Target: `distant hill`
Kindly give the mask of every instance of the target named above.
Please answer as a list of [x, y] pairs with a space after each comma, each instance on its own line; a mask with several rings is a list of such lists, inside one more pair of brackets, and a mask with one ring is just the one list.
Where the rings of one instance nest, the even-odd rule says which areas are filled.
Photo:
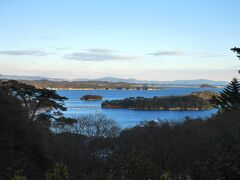
[[[223, 81], [216, 81], [205, 79], [187, 80], [183, 80], [165, 81], [153, 81], [143, 80], [139, 80], [132, 78], [126, 79], [111, 77], [103, 77], [105, 78], [91, 79], [95, 81], [100, 81], [117, 82], [135, 83], [148, 84], [166, 85], [198, 85], [207, 84], [215, 86], [227, 85], [228, 83], [229, 82]], [[90, 80], [89, 78], [88, 80]]]
[[183, 80], [167, 81], [159, 81], [158, 84], [168, 84], [183, 85], [198, 85], [207, 84], [215, 86], [222, 85], [226, 85], [229, 83], [225, 81], [217, 81], [205, 79], [197, 79], [195, 80]]
[[126, 79], [111, 77], [102, 77], [104, 78], [90, 79], [82, 78], [78, 79], [74, 79], [74, 81], [98, 81], [113, 82], [119, 82], [134, 83], [142, 83], [145, 81], [135, 79], [133, 78]]
[[[138, 80], [133, 78], [123, 79], [125, 78], [107, 77], [103, 77], [105, 78], [99, 78], [95, 79], [81, 78], [71, 80], [73, 81], [100, 81], [116, 83], [118, 82], [127, 83], [146, 84], [165, 85], [171, 86], [172, 85], [184, 85], [188, 86], [193, 85], [199, 86], [203, 84], [208, 84], [214, 86], [221, 86], [226, 85], [229, 83], [225, 81], [216, 81], [205, 79], [188, 80], [184, 80], [164, 81], [156, 81], [142, 80]], [[40, 80], [59, 81], [69, 81], [65, 79], [51, 78], [39, 76], [27, 76], [9, 75], [0, 75], [0, 79], [6, 79], [25, 80]]]
[[27, 76], [11, 75], [4, 75], [0, 74], [0, 79], [6, 79], [21, 80], [30, 80], [28, 81], [35, 80], [42, 80], [57, 81], [63, 81], [63, 79], [54, 78], [50, 78], [41, 76]]

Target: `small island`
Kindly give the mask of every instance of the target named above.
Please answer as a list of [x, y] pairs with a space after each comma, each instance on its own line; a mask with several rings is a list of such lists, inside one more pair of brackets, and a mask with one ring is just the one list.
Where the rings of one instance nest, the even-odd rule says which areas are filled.
[[98, 101], [102, 100], [102, 96], [98, 95], [85, 95], [81, 97], [80, 100], [89, 101]]
[[122, 100], [119, 100], [105, 101], [101, 104], [102, 108], [123, 108], [127, 109], [146, 110], [204, 110], [213, 108], [209, 101], [212, 97], [213, 96], [217, 95], [217, 94], [211, 91], [202, 91], [204, 92], [199, 92], [193, 93], [189, 95], [177, 96], [172, 96], [156, 97], [150, 98], [138, 97], [134, 97], [126, 98]]
[[217, 88], [215, 86], [208, 84], [202, 84], [198, 87], [203, 88]]

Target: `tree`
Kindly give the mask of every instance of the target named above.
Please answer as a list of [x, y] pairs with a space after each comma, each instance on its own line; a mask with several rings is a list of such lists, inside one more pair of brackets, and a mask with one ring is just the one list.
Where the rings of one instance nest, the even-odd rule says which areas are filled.
[[25, 108], [29, 108], [30, 106], [30, 105], [34, 99], [34, 93], [36, 92], [36, 88], [34, 86], [21, 83], [15, 80], [11, 80], [7, 81], [0, 81], [0, 90], [7, 94], [8, 95], [12, 95], [23, 101], [23, 106], [24, 104]]
[[117, 123], [113, 120], [106, 117], [105, 115], [96, 113], [98, 114], [96, 114], [82, 115], [76, 119], [66, 118], [60, 118], [55, 120], [54, 125], [53, 125], [56, 132], [70, 132], [72, 133], [84, 135], [90, 137], [115, 137], [119, 135], [120, 133], [120, 128]]
[[240, 48], [237, 48], [235, 47], [231, 49], [232, 51], [237, 53], [237, 57], [240, 58]]
[[44, 114], [48, 114], [49, 118], [53, 118], [56, 116], [62, 115], [60, 111], [65, 111], [67, 107], [64, 107], [64, 101], [68, 98], [58, 95], [56, 91], [43, 88], [44, 89], [38, 89], [33, 86], [29, 85], [14, 80], [10, 80], [8, 81], [0, 81], [0, 90], [8, 95], [11, 95], [22, 101], [23, 105], [28, 111], [29, 117], [30, 115], [29, 122], [31, 125], [37, 118], [37, 116], [41, 114], [39, 110], [43, 110]]
[[[229, 110], [234, 108], [239, 107], [240, 103], [240, 83], [238, 79], [236, 78], [234, 78], [225, 88], [220, 94], [219, 96], [214, 96], [210, 101], [214, 106], [222, 110]], [[231, 49], [232, 51], [237, 53], [237, 56], [240, 60], [240, 48], [235, 47]], [[238, 72], [240, 73], [240, 69]]]
[[214, 96], [211, 101], [211, 102], [215, 107], [220, 109], [221, 110], [229, 110], [238, 107], [240, 104], [240, 83], [237, 78], [234, 78], [225, 88], [220, 94], [219, 96]]
[[66, 166], [60, 163], [56, 163], [55, 167], [50, 171], [46, 174], [46, 180], [69, 180], [69, 175], [68, 170]]
[[[237, 53], [237, 57], [240, 59], [240, 48], [237, 48], [235, 47], [231, 49], [232, 51]], [[240, 70], [238, 71], [239, 73], [240, 75]]]
[[117, 123], [113, 120], [106, 117], [105, 115], [101, 114], [92, 114], [94, 115], [89, 114], [91, 115], [82, 116], [77, 119], [76, 133], [77, 132], [79, 133], [77, 134], [82, 134], [86, 135], [90, 137], [114, 137], [119, 135], [120, 131], [120, 129]]
[[143, 152], [140, 152], [132, 150], [129, 152], [130, 151], [124, 152], [120, 152], [112, 154], [109, 161], [109, 168], [110, 168], [108, 176], [112, 176], [112, 179], [133, 179], [142, 180], [153, 179], [157, 179], [159, 178], [155, 177], [155, 173], [157, 169], [151, 161], [151, 160], [146, 157]]
[[[8, 179], [13, 176], [15, 179], [19, 178], [24, 175], [30, 179], [40, 179], [42, 172], [45, 172], [45, 167], [47, 170], [50, 163], [48, 157], [44, 153], [44, 147], [42, 135], [40, 135], [39, 129], [34, 126], [28, 126], [28, 113], [23, 105], [22, 101], [14, 96], [7, 94], [0, 90], [0, 148], [0, 179]], [[21, 170], [22, 174], [18, 174]]]
[[35, 118], [35, 116], [37, 112], [40, 108], [44, 109], [48, 112], [54, 110], [51, 116], [49, 117], [53, 118], [55, 114], [56, 115], [58, 116], [63, 114], [58, 110], [65, 111], [68, 109], [65, 107], [64, 106], [64, 101], [68, 98], [58, 95], [55, 90], [51, 90], [47, 89], [43, 88], [45, 89], [38, 89], [36, 93], [34, 94], [35, 98], [35, 103], [31, 117], [31, 122], [33, 122]]

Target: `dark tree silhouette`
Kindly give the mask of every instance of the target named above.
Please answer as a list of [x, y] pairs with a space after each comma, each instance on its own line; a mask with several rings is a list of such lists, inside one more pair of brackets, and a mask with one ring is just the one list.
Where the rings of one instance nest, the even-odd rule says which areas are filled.
[[234, 78], [225, 88], [220, 94], [219, 96], [214, 96], [211, 101], [213, 105], [221, 110], [230, 110], [239, 106], [240, 102], [240, 83], [237, 78]]
[[30, 104], [33, 102], [34, 98], [34, 93], [36, 92], [36, 88], [34, 86], [21, 83], [15, 80], [11, 80], [7, 81], [0, 81], [0, 90], [4, 92], [9, 95], [12, 95], [23, 101], [25, 108], [29, 108]]
[[57, 94], [55, 90], [43, 89], [38, 89], [38, 91], [34, 94], [35, 96], [35, 102], [36, 102], [33, 108], [33, 111], [31, 117], [31, 121], [33, 122], [37, 112], [40, 108], [43, 108], [48, 111], [55, 110], [52, 115], [52, 116], [49, 117], [52, 117], [53, 119], [54, 115], [61, 115], [61, 112], [58, 110], [65, 111], [68, 109], [65, 107], [64, 106], [64, 101], [68, 99], [65, 97], [63, 97]]
[[[232, 51], [237, 53], [237, 56], [240, 60], [240, 48], [235, 47], [231, 49]], [[239, 73], [240, 75], [240, 70], [238, 71]]]
[[27, 109], [23, 105], [23, 101], [11, 95], [7, 95], [7, 94], [0, 90], [0, 148], [0, 179], [12, 179], [11, 176], [16, 175], [15, 177], [17, 178], [18, 171], [22, 171], [23, 175], [30, 177], [27, 179], [35, 179], [37, 180], [44, 178], [40, 176], [50, 167], [50, 161], [44, 153], [44, 146], [42, 137], [39, 130], [33, 126], [28, 126], [28, 114], [25, 110]]
[[47, 89], [38, 89], [33, 86], [29, 85], [13, 80], [11, 80], [7, 81], [0, 81], [0, 90], [8, 95], [10, 95], [14, 96], [23, 102], [23, 104], [28, 111], [29, 117], [30, 115], [29, 122], [29, 123], [33, 123], [33, 121], [38, 117], [36, 116], [42, 114], [37, 111], [43, 110], [44, 113], [49, 112], [53, 112], [48, 114], [49, 118], [53, 118], [56, 115], [61, 115], [60, 111], [58, 110], [65, 111], [66, 109], [64, 106], [64, 100], [67, 100], [67, 98], [61, 96], [56, 93], [56, 91]]
[[235, 47], [231, 49], [232, 51], [237, 53], [237, 57], [240, 58], [240, 48], [237, 48]]
[[56, 119], [53, 124], [54, 129], [58, 132], [69, 132], [71, 133], [85, 135], [85, 136], [94, 138], [99, 137], [115, 137], [119, 135], [121, 130], [117, 123], [113, 120], [109, 118], [102, 114], [92, 114], [79, 116], [78, 118], [74, 119], [62, 117], [63, 118]]
[[[240, 83], [238, 79], [236, 78], [234, 78], [225, 88], [220, 94], [219, 96], [214, 96], [211, 100], [211, 102], [213, 105], [221, 110], [231, 110], [231, 109], [239, 107], [240, 103]], [[232, 51], [237, 53], [237, 56], [240, 60], [240, 48], [236, 48], [236, 47], [231, 49]], [[239, 72], [240, 74], [240, 71], [238, 71]]]

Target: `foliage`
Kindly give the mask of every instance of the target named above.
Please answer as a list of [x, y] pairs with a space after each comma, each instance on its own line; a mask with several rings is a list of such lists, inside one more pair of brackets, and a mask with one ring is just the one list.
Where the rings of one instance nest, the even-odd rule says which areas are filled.
[[24, 176], [20, 176], [16, 175], [11, 179], [14, 180], [26, 180], [28, 179]]
[[[232, 51], [237, 53], [237, 56], [240, 60], [240, 48], [235, 47], [231, 49]], [[238, 72], [240, 73], [240, 69]]]
[[66, 166], [60, 163], [56, 163], [54, 168], [47, 173], [46, 176], [46, 180], [69, 180], [69, 176], [68, 171]]
[[102, 96], [96, 95], [85, 95], [79, 99], [87, 101], [92, 100], [102, 100]]
[[98, 81], [60, 81], [42, 80], [21, 80], [22, 83], [28, 84], [42, 89], [45, 88], [67, 89], [107, 89], [105, 90], [114, 89], [120, 89], [118, 90], [127, 89], [125, 90], [134, 89], [138, 90], [142, 89], [146, 90], [150, 88], [151, 89], [155, 89], [156, 87], [157, 86], [146, 84], [147, 85], [141, 84], [132, 83], [122, 82], [118, 82]]
[[[44, 148], [42, 136], [39, 131], [39, 129], [34, 126], [29, 126], [28, 121], [28, 115], [26, 110], [22, 104], [20, 100], [13, 96], [0, 92], [0, 148], [0, 179], [5, 179], [7, 177], [11, 177], [15, 175], [15, 178], [19, 177], [19, 174], [15, 174], [19, 169], [23, 169], [22, 174], [31, 179], [41, 179], [41, 173], [45, 171], [48, 168], [49, 160], [44, 153]], [[5, 178], [1, 178], [3, 176]]]
[[28, 108], [29, 108], [30, 104], [33, 102], [34, 98], [34, 93], [36, 92], [36, 88], [34, 86], [25, 84], [14, 80], [11, 80], [7, 81], [0, 81], [0, 89], [3, 93], [4, 92], [9, 95], [12, 95], [22, 100], [25, 107]]
[[231, 49], [232, 51], [237, 53], [237, 57], [240, 58], [240, 48], [235, 48], [237, 47]]
[[198, 87], [203, 88], [217, 88], [215, 86], [208, 84], [202, 84]]
[[206, 91], [208, 92], [196, 93], [192, 93], [191, 95], [177, 96], [173, 96], [155, 97], [151, 98], [137, 97], [132, 97], [121, 100], [104, 101], [102, 104], [103, 109], [104, 108], [119, 108], [138, 109], [142, 109], [157, 110], [161, 109], [162, 110], [188, 110], [203, 109], [207, 109], [212, 108], [208, 100], [210, 96], [211, 97], [212, 97], [214, 93], [212, 92]]
[[141, 152], [133, 152], [135, 151], [127, 152], [121, 152], [121, 151], [116, 154], [112, 155], [109, 163], [110, 165], [110, 172], [112, 177], [115, 177], [112, 179], [118, 178], [137, 179], [139, 180], [152, 179], [154, 178], [156, 174], [155, 174], [157, 170], [151, 160], [147, 159], [145, 155]]
[[88, 136], [89, 137], [114, 137], [118, 136], [120, 132], [120, 128], [115, 121], [106, 117], [105, 115], [101, 114], [91, 114], [87, 115], [83, 115], [75, 119], [67, 118], [62, 118], [58, 119], [54, 122], [54, 126], [53, 126], [57, 133], [58, 132], [69, 132]]
[[18, 172], [14, 173], [14, 175], [11, 180], [27, 180], [26, 176], [22, 175], [22, 171], [16, 171]]
[[33, 86], [29, 85], [13, 80], [10, 80], [8, 81], [0, 81], [0, 91], [5, 94], [14, 96], [18, 99], [21, 100], [30, 117], [29, 119], [29, 123], [33, 123], [37, 118], [37, 116], [41, 114], [40, 112], [43, 111], [46, 115], [46, 112], [50, 112], [48, 114], [50, 118], [61, 115], [60, 111], [59, 110], [63, 111], [67, 109], [64, 106], [64, 102], [67, 98], [61, 96], [56, 93], [56, 91], [47, 89], [38, 89]]
[[224, 89], [220, 94], [219, 96], [214, 96], [211, 101], [211, 102], [213, 105], [221, 110], [229, 110], [234, 108], [238, 108], [240, 103], [240, 83], [238, 79], [236, 78], [234, 78]]

